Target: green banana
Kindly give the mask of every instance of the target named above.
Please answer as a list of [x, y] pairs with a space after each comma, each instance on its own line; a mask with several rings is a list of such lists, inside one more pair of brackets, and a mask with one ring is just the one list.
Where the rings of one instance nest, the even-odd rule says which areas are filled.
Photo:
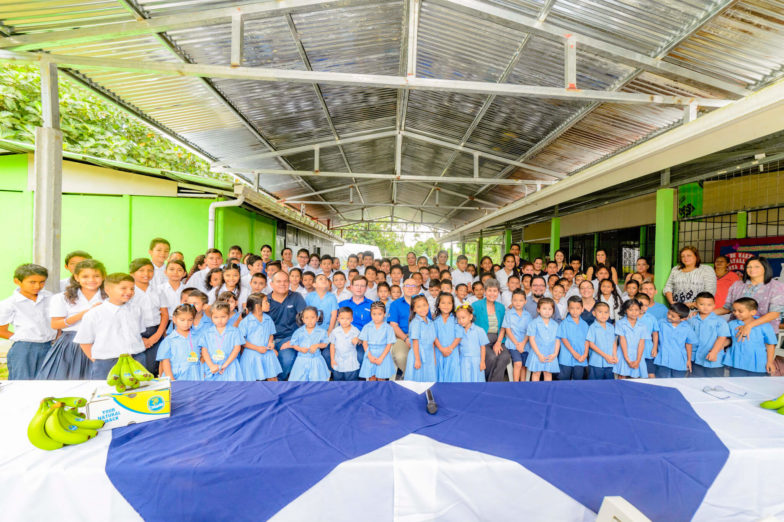
[[133, 388], [134, 382], [139, 382], [133, 376], [132, 371], [129, 364], [127, 355], [120, 357], [121, 364], [120, 371], [120, 375], [122, 384], [127, 388]]
[[101, 428], [104, 426], [105, 422], [101, 420], [88, 420], [83, 417], [78, 416], [72, 412], [65, 409], [62, 414], [65, 421], [80, 428], [90, 430], [96, 430]]
[[767, 409], [776, 410], [784, 408], [784, 395], [780, 395], [777, 399], [765, 401], [760, 404], [761, 407]]
[[129, 356], [128, 359], [129, 368], [130, 367], [135, 378], [139, 381], [147, 381], [151, 380], [154, 376], [150, 373], [147, 370], [144, 366], [131, 356]]
[[121, 382], [120, 382], [115, 385], [116, 390], [118, 393], [122, 393], [126, 391], [127, 387]]
[[73, 408], [67, 407], [66, 406], [65, 411], [73, 415], [82, 419], [86, 419], [86, 415], [83, 413], [79, 412], [78, 408]]
[[91, 436], [88, 430], [80, 430], [77, 426], [67, 423], [62, 416], [62, 403], [58, 402], [53, 406], [49, 408], [55, 409], [47, 418], [44, 425], [46, 433], [50, 438], [60, 443], [72, 445], [79, 444], [87, 441]]
[[49, 406], [48, 402], [45, 398], [41, 403], [37, 412], [29, 423], [27, 433], [29, 441], [37, 448], [48, 451], [63, 448], [63, 443], [52, 439], [47, 434], [45, 430], [45, 425], [48, 419], [55, 412], [55, 406]]
[[86, 406], [87, 402], [86, 398], [78, 397], [65, 397], [63, 398], [53, 398], [54, 401], [63, 403], [65, 406], [72, 407], [82, 407]]
[[107, 377], [107, 381], [106, 381], [109, 386], [113, 386], [120, 382], [121, 379], [120, 374], [122, 357], [120, 357], [115, 365], [111, 369]]

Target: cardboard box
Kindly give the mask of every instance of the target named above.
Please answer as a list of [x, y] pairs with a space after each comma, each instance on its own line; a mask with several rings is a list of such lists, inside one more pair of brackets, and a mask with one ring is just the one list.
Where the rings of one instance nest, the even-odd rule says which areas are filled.
[[171, 411], [171, 386], [169, 378], [161, 378], [142, 383], [139, 388], [119, 393], [112, 387], [105, 385], [95, 390], [87, 406], [87, 419], [103, 419], [106, 423], [101, 430], [108, 430], [133, 424], [168, 418]]

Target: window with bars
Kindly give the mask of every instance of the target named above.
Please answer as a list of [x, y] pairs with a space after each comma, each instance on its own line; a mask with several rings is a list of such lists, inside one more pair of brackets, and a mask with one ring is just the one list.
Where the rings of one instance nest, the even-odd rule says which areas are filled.
[[700, 254], [702, 261], [708, 263], [713, 263], [715, 241], [721, 240], [732, 239], [736, 237], [736, 230], [737, 214], [733, 213], [680, 221], [678, 227], [678, 250], [688, 245], [696, 247]]
[[784, 207], [777, 207], [773, 208], [765, 209], [749, 212], [747, 226], [747, 237], [761, 237], [784, 236]]

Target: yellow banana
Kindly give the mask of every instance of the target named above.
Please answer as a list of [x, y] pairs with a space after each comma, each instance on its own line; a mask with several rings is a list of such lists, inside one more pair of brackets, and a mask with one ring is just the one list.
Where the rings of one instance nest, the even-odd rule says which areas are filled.
[[111, 369], [108, 374], [106, 383], [110, 386], [113, 386], [120, 382], [121, 377], [120, 376], [121, 365], [122, 357], [120, 357], [115, 365]]
[[133, 388], [133, 383], [138, 380], [133, 377], [132, 370], [129, 364], [127, 355], [120, 357], [121, 364], [120, 371], [121, 382], [125, 387], [129, 388]]
[[41, 402], [37, 412], [29, 423], [27, 433], [29, 441], [37, 448], [48, 451], [58, 449], [63, 447], [63, 443], [54, 440], [48, 436], [45, 430], [45, 423], [55, 410], [55, 406], [49, 406], [46, 399]]
[[128, 356], [128, 363], [132, 371], [135, 378], [139, 381], [148, 381], [152, 379], [153, 375], [147, 371], [147, 370], [144, 366], [131, 356]]
[[62, 398], [53, 398], [54, 401], [63, 403], [65, 406], [72, 407], [84, 407], [87, 403], [87, 399], [80, 397], [66, 397]]
[[78, 427], [82, 429], [91, 430], [96, 430], [101, 428], [104, 426], [105, 422], [101, 420], [88, 420], [82, 417], [76, 416], [72, 411], [64, 410], [62, 414], [64, 420], [70, 424]]
[[62, 443], [72, 445], [79, 444], [84, 442], [91, 438], [89, 434], [84, 430], [80, 430], [77, 426], [66, 423], [62, 417], [62, 403], [58, 402], [53, 406], [54, 410], [47, 418], [44, 425], [46, 433], [50, 438]]

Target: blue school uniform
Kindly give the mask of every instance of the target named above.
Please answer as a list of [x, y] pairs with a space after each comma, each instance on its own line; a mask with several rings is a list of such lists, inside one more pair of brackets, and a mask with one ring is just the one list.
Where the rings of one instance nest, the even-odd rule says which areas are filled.
[[731, 320], [728, 325], [731, 335], [732, 343], [724, 355], [723, 364], [732, 368], [760, 374], [766, 374], [767, 354], [766, 345], [771, 344], [775, 346], [777, 342], [777, 337], [770, 323], [766, 323], [752, 328], [747, 340], [739, 341], [735, 338], [737, 331], [744, 323], [739, 320]]
[[[459, 344], [447, 358], [436, 348], [437, 374], [437, 380], [440, 382], [461, 382], [460, 361]], [[441, 345], [446, 348], [450, 345], [457, 339], [461, 339], [464, 331], [457, 322], [454, 315], [449, 315], [445, 322], [442, 316], [436, 317], [433, 321], [435, 326], [436, 336]]]
[[660, 322], [666, 318], [668, 310], [667, 306], [661, 303], [655, 302], [647, 309], [646, 314], [649, 313], [659, 322]]
[[230, 317], [227, 323], [228, 325], [233, 326], [242, 318], [241, 312], [237, 309]]
[[462, 337], [459, 346], [461, 373], [461, 382], [485, 382], [485, 372], [480, 370], [481, 360], [481, 347], [489, 345], [489, 340], [486, 332], [475, 324], [472, 324], [467, 330], [461, 327], [462, 331]]
[[[568, 340], [573, 349], [579, 354], [585, 353], [586, 338], [590, 327], [581, 317], [576, 324], [570, 315], [560, 323], [557, 333], [558, 338]], [[562, 345], [559, 352], [558, 360], [560, 365], [586, 367], [588, 363], [587, 359], [581, 362], [577, 360], [567, 348]]]
[[698, 314], [687, 321], [694, 331], [698, 342], [692, 348], [692, 362], [693, 362], [705, 368], [723, 368], [723, 351], [719, 353], [715, 361], [708, 361], [706, 357], [713, 347], [719, 337], [730, 337], [731, 335], [728, 322], [711, 312], [704, 320]]
[[[211, 326], [214, 324], [209, 316], [202, 314], [202, 317], [198, 325], [194, 324], [191, 329], [192, 334], [200, 334], [204, 332]], [[174, 323], [170, 321], [166, 331], [166, 335], [170, 334], [175, 331]], [[228, 321], [227, 325], [231, 325], [232, 323]]]
[[175, 380], [198, 381], [203, 380], [202, 370], [200, 360], [201, 356], [199, 339], [197, 335], [190, 330], [187, 337], [183, 337], [179, 332], [175, 331], [163, 338], [157, 353], [157, 360], [161, 361], [166, 359], [170, 360], [171, 370]]
[[659, 322], [659, 339], [658, 352], [654, 361], [655, 365], [679, 372], [687, 372], [687, 352], [685, 346], [687, 344], [691, 344], [693, 349], [698, 343], [698, 340], [693, 329], [685, 320], [675, 326], [666, 319]]
[[330, 322], [332, 312], [338, 310], [338, 304], [337, 299], [334, 294], [328, 291], [322, 299], [315, 290], [309, 293], [308, 293], [305, 300], [307, 306], [313, 306], [323, 314], [322, 328], [328, 329]]
[[[551, 318], [546, 325], [542, 317], [538, 317], [529, 324], [527, 331], [527, 335], [535, 340], [539, 352], [545, 357], [555, 353], [555, 346], [558, 339], [557, 335], [559, 326], [558, 322]], [[553, 360], [549, 362], [542, 362], [531, 347], [531, 353], [527, 359], [526, 366], [530, 371], [535, 372], [542, 371], [552, 373], [558, 373], [560, 370], [557, 357]]]
[[[304, 353], [298, 351], [289, 376], [289, 381], [328, 381], [330, 376], [329, 370], [321, 353], [321, 348], [312, 353], [308, 352]], [[318, 326], [314, 327], [310, 333], [304, 325], [295, 331], [290, 340], [291, 346], [308, 347], [315, 344], [328, 343], [328, 337], [326, 329]]]
[[[617, 322], [615, 326], [616, 334], [620, 337], [624, 337], [626, 341], [628, 358], [633, 361], [636, 360], [640, 341], [650, 340], [651, 334], [646, 323], [638, 319], [633, 327], [625, 316]], [[618, 361], [614, 366], [614, 374], [635, 378], [648, 378], [648, 371], [643, 351], [643, 356], [640, 360], [640, 364], [636, 369], [629, 366], [623, 355], [619, 339]]]
[[[240, 365], [245, 381], [265, 380], [276, 377], [281, 373], [282, 369], [277, 356], [273, 350], [267, 350], [264, 354], [248, 348], [244, 348], [240, 357]], [[249, 314], [240, 323], [238, 328], [245, 341], [256, 346], [269, 346], [270, 336], [276, 333], [275, 324], [269, 315], [263, 314], [260, 322], [253, 314]]]
[[[360, 341], [367, 341], [368, 344], [367, 349], [374, 357], [380, 357], [386, 348], [388, 344], [394, 344], [395, 340], [395, 335], [393, 329], [388, 323], [383, 322], [378, 326], [372, 321], [362, 327], [359, 337]], [[371, 377], [375, 377], [381, 379], [389, 379], [396, 375], [397, 369], [392, 358], [391, 348], [380, 364], [374, 364], [366, 357], [364, 357], [361, 364], [359, 376], [366, 379]]]
[[[212, 360], [216, 365], [221, 366], [226, 360], [237, 345], [242, 345], [245, 341], [237, 328], [227, 325], [224, 330], [223, 334], [220, 334], [214, 324], [198, 334], [199, 346], [206, 348]], [[225, 381], [242, 381], [243, 377], [238, 358], [235, 358], [224, 371], [223, 374], [218, 373], [212, 374], [209, 367], [206, 363], [202, 365], [203, 369], [204, 380]]]
[[653, 374], [654, 366], [652, 353], [653, 345], [653, 341], [652, 337], [654, 332], [658, 335], [659, 329], [659, 320], [652, 314], [648, 312], [639, 317], [638, 321], [643, 322], [648, 328], [651, 337], [645, 340], [645, 348], [643, 357], [645, 358], [648, 372]]
[[[406, 368], [404, 375], [405, 380], [420, 382], [435, 382], [437, 379], [437, 371], [434, 342], [436, 337], [436, 331], [432, 320], [425, 321], [418, 315], [409, 323], [409, 335], [412, 345], [408, 354]], [[415, 369], [415, 358], [413, 348], [413, 341], [418, 339], [419, 350], [421, 365], [420, 369]]]
[[[512, 307], [504, 316], [502, 327], [509, 329], [518, 342], [522, 342], [527, 335], [527, 329], [533, 318], [530, 313], [523, 309], [520, 315]], [[519, 352], [514, 343], [507, 336], [504, 341], [505, 346], [509, 351], [512, 357], [513, 362], [517, 362], [526, 363], [526, 359], [529, 355], [530, 349], [523, 352]]]
[[332, 368], [332, 375], [333, 381], [354, 381], [358, 380], [360, 366], [357, 354], [357, 347], [359, 343], [355, 345], [352, 340], [359, 338], [360, 332], [355, 326], [351, 325], [348, 332], [344, 331], [342, 326], [338, 325], [329, 333], [329, 341], [333, 346], [334, 354], [334, 358], [328, 366]]
[[[611, 356], [613, 355], [613, 347], [616, 336], [614, 326], [608, 322], [603, 326], [596, 320], [589, 328], [586, 340], [592, 342], [603, 352]], [[589, 363], [589, 379], [613, 379], [613, 364], [609, 362], [595, 351], [591, 349], [589, 352], [588, 365]]]

